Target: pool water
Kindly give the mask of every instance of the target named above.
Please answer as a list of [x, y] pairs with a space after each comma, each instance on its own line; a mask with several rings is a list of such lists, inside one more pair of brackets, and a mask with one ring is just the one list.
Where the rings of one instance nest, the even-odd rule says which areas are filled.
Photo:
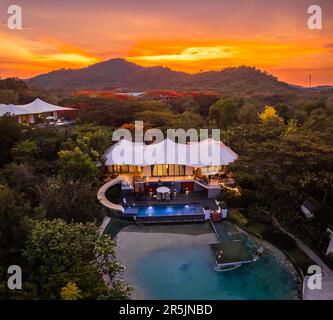
[[203, 212], [202, 208], [200, 204], [177, 204], [175, 205], [157, 205], [151, 206], [139, 205], [127, 207], [126, 206], [124, 214], [133, 214], [140, 217], [153, 216], [161, 216], [184, 215], [191, 215], [202, 214]]
[[233, 299], [242, 300], [246, 299], [257, 300], [295, 299], [297, 295], [296, 283], [294, 274], [289, 271], [278, 261], [276, 257], [266, 252], [258, 261], [253, 263], [244, 265], [237, 269], [225, 272], [214, 272], [215, 265], [207, 244], [203, 244], [196, 246], [183, 246], [179, 245], [175, 246], [162, 248], [158, 250], [152, 251], [144, 255], [137, 261], [134, 275], [136, 284], [144, 294], [145, 299], [215, 299], [231, 300]]

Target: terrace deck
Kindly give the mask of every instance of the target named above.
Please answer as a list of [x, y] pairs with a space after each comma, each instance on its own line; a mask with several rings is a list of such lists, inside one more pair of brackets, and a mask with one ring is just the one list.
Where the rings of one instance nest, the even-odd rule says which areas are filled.
[[170, 200], [158, 201], [155, 199], [149, 199], [149, 195], [145, 195], [141, 198], [137, 199], [131, 194], [125, 196], [126, 200], [126, 204], [131, 205], [135, 204], [140, 205], [138, 204], [147, 205], [161, 205], [166, 204], [164, 205], [181, 204], [185, 204], [198, 203], [202, 205], [203, 207], [205, 206], [209, 206], [212, 210], [216, 210], [217, 206], [214, 199], [207, 199], [202, 193], [198, 192], [199, 193], [192, 193], [187, 195], [185, 194], [177, 194], [177, 195], [176, 199]]

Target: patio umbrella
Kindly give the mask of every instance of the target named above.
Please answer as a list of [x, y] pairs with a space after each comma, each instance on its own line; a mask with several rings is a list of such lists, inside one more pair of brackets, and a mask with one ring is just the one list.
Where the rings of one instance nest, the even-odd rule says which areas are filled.
[[170, 192], [170, 189], [167, 187], [163, 187], [163, 186], [158, 188], [155, 190], [159, 193], [166, 193]]

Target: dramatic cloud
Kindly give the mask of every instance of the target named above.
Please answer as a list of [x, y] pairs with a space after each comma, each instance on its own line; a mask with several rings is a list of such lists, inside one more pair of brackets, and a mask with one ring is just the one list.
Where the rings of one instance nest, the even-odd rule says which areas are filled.
[[0, 5], [0, 77], [12, 76], [27, 77], [60, 68], [79, 68], [99, 61], [117, 57], [123, 57], [131, 61], [145, 66], [162, 65], [179, 70], [191, 72], [216, 69], [244, 64], [258, 67], [276, 75], [282, 80], [298, 84], [307, 84], [309, 73], [313, 73], [313, 84], [332, 84], [333, 80], [332, 67], [333, 0], [319, 0], [315, 3], [322, 6], [323, 12], [323, 30], [312, 31], [307, 28], [307, 8], [312, 3], [308, 0], [284, 0], [276, 1], [254, 0], [205, 0], [171, 0], [167, 1], [151, 0], [119, 0], [87, 0], [59, 1], [39, 0], [19, 1], [23, 11], [23, 30], [9, 30], [6, 26], [8, 5], [12, 4], [12, 0], [1, 0]]

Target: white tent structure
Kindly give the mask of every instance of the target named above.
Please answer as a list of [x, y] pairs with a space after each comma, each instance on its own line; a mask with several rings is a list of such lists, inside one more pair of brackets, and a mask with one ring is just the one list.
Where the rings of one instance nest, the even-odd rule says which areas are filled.
[[126, 182], [126, 187], [131, 188], [135, 186], [142, 191], [147, 191], [151, 188], [154, 188], [154, 183], [172, 183], [172, 188], [178, 191], [191, 192], [196, 192], [205, 190], [208, 198], [215, 198], [220, 191], [220, 185], [217, 180], [211, 182], [211, 177], [205, 180], [201, 176], [208, 175], [216, 175], [221, 172], [225, 172], [223, 167], [228, 165], [238, 158], [237, 154], [224, 144], [222, 142], [209, 139], [199, 142], [185, 144], [177, 143], [168, 138], [160, 142], [152, 143], [148, 145], [142, 142], [134, 142], [124, 139], [120, 140], [116, 143], [107, 149], [104, 155], [104, 162], [107, 167], [108, 173], [113, 175], [113, 182], [115, 177]]
[[28, 104], [22, 105], [4, 104], [0, 104], [0, 116], [7, 114], [14, 115], [12, 116], [17, 116], [19, 124], [24, 122], [33, 124], [37, 122], [38, 115], [52, 116], [57, 119], [58, 112], [65, 111], [74, 110], [76, 109], [62, 107], [48, 103], [38, 98], [32, 102]]
[[210, 138], [199, 142], [190, 143], [188, 146], [188, 153], [195, 158], [195, 155], [199, 155], [199, 161], [196, 163], [191, 161], [191, 165], [195, 167], [216, 166], [223, 165], [227, 165], [235, 161], [239, 157], [233, 150], [228, 147], [221, 141], [217, 141]]
[[3, 104], [0, 104], [0, 116], [2, 116], [6, 114], [15, 115], [19, 115], [26, 114], [26, 110], [23, 109], [17, 106], [11, 104], [7, 105]]
[[182, 165], [201, 168], [199, 167], [226, 165], [230, 164], [238, 158], [237, 154], [220, 141], [216, 141], [212, 139], [208, 139], [203, 141], [187, 144], [178, 144], [168, 138], [158, 143], [154, 143], [147, 145], [141, 142], [134, 142], [124, 139], [121, 140], [107, 150], [105, 154], [105, 163], [107, 166], [114, 165], [126, 165], [143, 166], [161, 164], [167, 164]]

